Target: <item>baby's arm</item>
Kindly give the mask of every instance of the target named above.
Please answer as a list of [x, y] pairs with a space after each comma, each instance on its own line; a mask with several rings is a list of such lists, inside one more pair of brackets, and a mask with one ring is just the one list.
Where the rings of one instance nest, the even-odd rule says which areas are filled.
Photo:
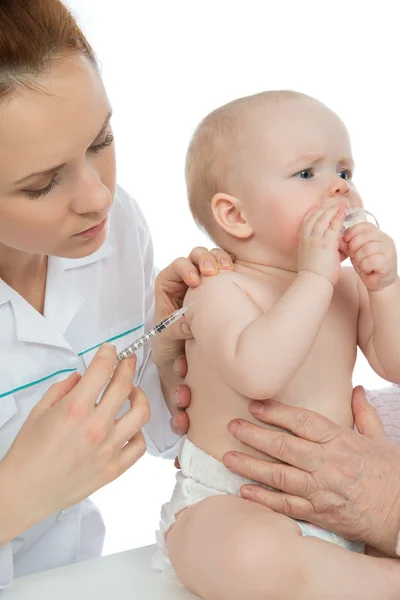
[[274, 304], [271, 300], [269, 309], [263, 312], [240, 285], [235, 274], [222, 272], [218, 277], [204, 280], [200, 288], [188, 292], [186, 304], [198, 296], [198, 301], [186, 315], [196, 341], [202, 348], [223, 379], [243, 395], [253, 398], [273, 397], [288, 383], [302, 364], [311, 349], [330, 304], [334, 287], [326, 278], [311, 272], [301, 271], [280, 300]]
[[222, 273], [214, 279], [206, 280], [196, 291], [190, 291], [189, 295], [201, 298], [194, 308], [186, 314], [196, 340], [225, 381], [243, 395], [252, 398], [264, 398], [273, 397], [286, 386], [298, 370], [307, 356], [315, 340], [330, 304], [334, 287], [340, 275], [340, 264], [338, 248], [345, 211], [345, 205], [325, 209], [312, 209], [304, 218], [299, 243], [297, 276], [278, 302], [268, 298], [267, 288], [265, 301], [266, 309], [262, 311], [238, 283], [239, 279], [234, 274]]
[[369, 291], [360, 280], [358, 284], [360, 303], [358, 325], [358, 342], [361, 349], [367, 358], [371, 366], [379, 376], [393, 383], [400, 384], [400, 281], [397, 276], [395, 283], [379, 291]]
[[353, 265], [359, 277], [358, 283], [359, 301], [358, 336], [358, 343], [373, 369], [382, 377], [394, 383], [400, 383], [400, 282], [397, 272], [397, 258], [396, 249], [393, 241], [390, 237], [370, 223], [362, 223], [353, 227], [344, 234], [343, 240], [348, 243], [348, 251]]

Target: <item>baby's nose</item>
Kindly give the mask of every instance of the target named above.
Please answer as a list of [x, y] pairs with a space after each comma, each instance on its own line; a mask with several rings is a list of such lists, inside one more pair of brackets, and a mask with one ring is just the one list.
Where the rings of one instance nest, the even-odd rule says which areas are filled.
[[344, 179], [338, 175], [339, 176], [336, 176], [332, 182], [329, 187], [329, 196], [333, 197], [334, 196], [341, 196], [347, 193], [349, 189], [348, 182]]

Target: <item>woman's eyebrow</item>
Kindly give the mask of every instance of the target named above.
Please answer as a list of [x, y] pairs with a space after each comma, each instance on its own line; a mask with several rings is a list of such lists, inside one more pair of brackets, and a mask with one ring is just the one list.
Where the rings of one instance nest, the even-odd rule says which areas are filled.
[[[43, 176], [48, 175], [63, 168], [66, 163], [61, 164], [57, 165], [43, 171], [32, 173], [22, 178], [15, 182], [15, 185], [19, 185], [29, 179], [36, 176]], [[107, 116], [105, 121], [100, 131], [97, 135], [95, 139], [101, 135], [105, 131], [109, 124], [110, 120], [112, 116], [112, 111], [110, 111]]]

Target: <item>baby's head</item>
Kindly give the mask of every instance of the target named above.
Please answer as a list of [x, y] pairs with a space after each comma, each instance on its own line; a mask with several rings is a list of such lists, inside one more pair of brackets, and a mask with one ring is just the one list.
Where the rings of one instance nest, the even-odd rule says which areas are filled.
[[281, 263], [285, 257], [294, 256], [297, 250], [298, 236], [304, 216], [313, 207], [328, 207], [344, 202], [349, 206], [361, 206], [361, 200], [352, 182], [353, 163], [349, 136], [341, 120], [323, 104], [308, 96], [293, 91], [270, 91], [236, 100], [215, 110], [201, 122], [192, 139], [188, 150], [186, 164], [186, 178], [190, 207], [195, 220], [221, 247], [245, 257], [249, 250], [254, 261], [254, 253]]

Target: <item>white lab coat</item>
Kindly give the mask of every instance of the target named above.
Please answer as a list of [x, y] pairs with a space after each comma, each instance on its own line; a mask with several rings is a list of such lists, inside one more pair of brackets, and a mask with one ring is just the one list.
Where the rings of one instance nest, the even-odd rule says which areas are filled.
[[[122, 189], [118, 187], [115, 202], [110, 215], [109, 232], [106, 243], [93, 255], [80, 259], [66, 259], [49, 257], [44, 316], [40, 314], [10, 287], [0, 280], [0, 460], [4, 457], [29, 413], [53, 383], [61, 380], [75, 370], [83, 373], [91, 361], [98, 347], [105, 341], [112, 341], [119, 351], [136, 339], [152, 322], [154, 307], [154, 276], [152, 243], [146, 222], [136, 202]], [[104, 537], [104, 526], [100, 513], [89, 499], [48, 518], [0, 548], [0, 589], [7, 586], [13, 578], [100, 555]], [[176, 455], [177, 438], [169, 428], [169, 413], [164, 401], [156, 369], [149, 356], [149, 346], [138, 351], [137, 376], [150, 401], [152, 417], [144, 432], [149, 452], [169, 458]]]

